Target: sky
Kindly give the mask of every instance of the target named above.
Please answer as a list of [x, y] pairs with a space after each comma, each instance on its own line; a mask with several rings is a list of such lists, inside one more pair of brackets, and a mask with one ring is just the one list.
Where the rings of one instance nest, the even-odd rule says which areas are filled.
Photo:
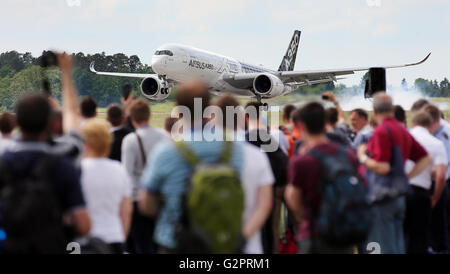
[[[411, 87], [417, 77], [440, 80], [450, 75], [450, 0], [338, 0], [280, 0], [276, 1], [260, 0], [229, 0], [223, 1], [207, 0], [40, 0], [0, 0], [0, 52], [12, 50], [31, 53], [36, 57], [45, 49], [57, 49], [72, 52], [96, 53], [104, 51], [108, 54], [123, 53], [130, 55], [138, 55], [143, 63], [150, 64], [152, 54], [162, 44], [172, 42], [186, 44], [232, 57], [243, 61], [277, 70], [294, 30], [299, 29], [302, 33], [295, 70], [320, 69], [335, 69], [353, 67], [401, 64], [419, 61], [431, 51], [431, 57], [425, 64], [415, 67], [388, 70], [387, 83], [398, 87], [404, 77]], [[339, 82], [349, 85], [359, 84], [363, 73], [356, 73]]]

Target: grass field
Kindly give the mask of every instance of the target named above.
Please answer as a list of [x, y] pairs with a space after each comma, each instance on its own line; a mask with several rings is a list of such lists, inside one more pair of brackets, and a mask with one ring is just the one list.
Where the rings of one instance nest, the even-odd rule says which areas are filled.
[[[164, 125], [164, 120], [169, 117], [172, 110], [174, 106], [174, 102], [167, 101], [160, 103], [150, 103], [151, 109], [151, 115], [150, 124], [156, 127], [162, 128]], [[271, 100], [267, 101], [270, 106], [280, 106], [280, 111], [282, 111], [282, 107], [286, 104], [299, 104], [317, 98], [309, 98], [297, 97], [293, 95], [287, 95]], [[440, 108], [444, 113], [446, 118], [448, 117], [450, 104], [450, 98], [429, 98], [429, 102], [430, 101], [440, 107]], [[98, 112], [100, 118], [106, 118], [106, 108], [99, 108]], [[241, 105], [245, 105], [251, 99], [243, 99], [239, 99]], [[411, 116], [408, 110], [407, 112], [408, 125], [410, 122]], [[282, 124], [282, 116], [280, 112], [279, 116], [279, 123]], [[349, 115], [350, 111], [346, 111], [346, 114]], [[269, 113], [269, 118], [271, 116]]]

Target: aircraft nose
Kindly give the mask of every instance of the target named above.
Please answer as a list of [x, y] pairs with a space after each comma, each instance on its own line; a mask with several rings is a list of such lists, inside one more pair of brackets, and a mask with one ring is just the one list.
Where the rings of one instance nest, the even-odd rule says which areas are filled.
[[157, 73], [159, 74], [163, 74], [164, 67], [165, 61], [163, 57], [161, 56], [153, 56], [152, 61], [152, 70]]

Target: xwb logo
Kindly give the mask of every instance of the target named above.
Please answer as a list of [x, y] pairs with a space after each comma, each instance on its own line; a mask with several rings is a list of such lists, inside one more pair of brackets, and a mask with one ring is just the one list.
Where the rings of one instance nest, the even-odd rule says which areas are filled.
[[81, 0], [66, 0], [68, 6], [71, 7], [77, 6], [78, 8], [81, 4]]
[[367, 244], [367, 248], [366, 249], [369, 255], [370, 254], [381, 254], [381, 247], [379, 243], [375, 242], [371, 242]]
[[71, 242], [67, 244], [66, 251], [70, 252], [70, 254], [81, 254], [81, 248], [79, 243], [75, 242]]
[[367, 5], [370, 7], [380, 7], [381, 5], [381, 0], [366, 0]]

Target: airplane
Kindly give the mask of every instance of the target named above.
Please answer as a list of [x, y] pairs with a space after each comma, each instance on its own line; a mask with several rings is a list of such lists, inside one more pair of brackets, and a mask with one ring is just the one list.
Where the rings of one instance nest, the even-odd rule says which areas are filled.
[[[158, 48], [152, 57], [151, 67], [155, 74], [104, 72], [96, 71], [94, 61], [90, 65], [90, 70], [99, 75], [141, 78], [140, 90], [143, 96], [150, 100], [165, 100], [175, 84], [194, 78], [204, 81], [212, 93], [219, 94], [226, 91], [241, 97], [251, 97], [262, 103], [262, 99], [269, 99], [287, 94], [302, 86], [341, 80], [338, 76], [353, 74], [358, 71], [366, 71], [372, 67], [320, 70], [313, 70], [293, 71], [301, 35], [301, 31], [295, 30], [287, 50], [277, 71], [239, 61], [233, 58], [189, 46], [178, 44], [165, 44]], [[413, 66], [424, 63], [432, 53], [429, 53], [421, 62], [407, 64], [386, 66], [382, 68], [395, 68]], [[267, 107], [267, 103], [262, 104]]]

